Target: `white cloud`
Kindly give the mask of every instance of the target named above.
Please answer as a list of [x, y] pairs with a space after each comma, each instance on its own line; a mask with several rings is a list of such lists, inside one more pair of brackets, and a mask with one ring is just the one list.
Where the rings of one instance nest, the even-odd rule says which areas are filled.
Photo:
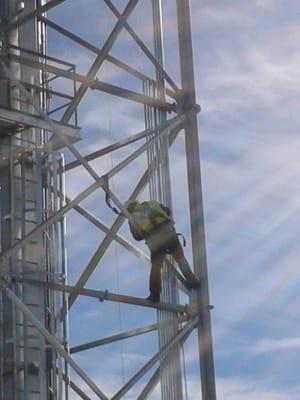
[[272, 8], [274, 4], [274, 0], [255, 0], [255, 4], [259, 7], [263, 8], [270, 9]]
[[269, 338], [265, 338], [259, 341], [252, 347], [252, 351], [255, 353], [259, 354], [271, 352], [277, 352], [282, 350], [286, 351], [287, 350], [293, 350], [298, 349], [299, 351], [300, 345], [300, 337], [291, 337], [289, 338], [277, 339]]
[[[263, 384], [262, 380], [244, 379], [234, 378], [235, 379], [229, 378], [225, 379], [217, 379], [217, 395], [218, 400], [251, 400], [255, 399], [270, 400], [297, 400], [299, 392], [299, 388], [291, 387], [284, 389], [276, 389], [272, 387], [267, 387]], [[196, 400], [196, 397], [193, 398]]]
[[[297, 400], [300, 388], [298, 387], [290, 387], [283, 389], [276, 389], [272, 387], [266, 387], [261, 380], [231, 378], [226, 378], [220, 379], [220, 378], [216, 380], [217, 398], [219, 400], [279, 400]], [[187, 381], [189, 392], [189, 400], [199, 400], [201, 393], [200, 381], [195, 378]], [[94, 376], [94, 380], [102, 390], [103, 386], [100, 383], [114, 383], [114, 377], [107, 377], [104, 382], [103, 377], [98, 377]], [[160, 386], [156, 386], [150, 397], [153, 400], [161, 400]], [[139, 392], [139, 391], [133, 392], [126, 395], [126, 400], [134, 400]], [[90, 389], [88, 389], [84, 392], [92, 398], [90, 399], [97, 399]], [[71, 400], [77, 400], [78, 397], [72, 393], [71, 396]], [[76, 378], [75, 382], [80, 386], [80, 385]]]

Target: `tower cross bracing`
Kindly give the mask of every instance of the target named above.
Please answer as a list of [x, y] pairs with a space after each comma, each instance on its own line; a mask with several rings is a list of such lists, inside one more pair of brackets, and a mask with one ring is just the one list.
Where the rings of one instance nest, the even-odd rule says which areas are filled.
[[[85, 2], [70, 0], [4, 0], [0, 6], [0, 154], [1, 276], [0, 391], [2, 399], [87, 399], [158, 398], [175, 400], [189, 397], [192, 391], [189, 375], [195, 376], [195, 364], [203, 400], [216, 399], [215, 388], [202, 200], [197, 118], [200, 108], [196, 102], [189, 1], [89, 0]], [[189, 291], [171, 256], [167, 257], [162, 273], [162, 296], [159, 304], [144, 299], [142, 290], [146, 288], [150, 263], [146, 248], [132, 241], [125, 221], [131, 218], [125, 206], [128, 200], [150, 198], [163, 202], [171, 208], [190, 245], [187, 251], [190, 262], [202, 285], [200, 292]], [[197, 357], [192, 366], [186, 361], [185, 352], [192, 348]], [[118, 216], [113, 213], [113, 208], [119, 210]]]

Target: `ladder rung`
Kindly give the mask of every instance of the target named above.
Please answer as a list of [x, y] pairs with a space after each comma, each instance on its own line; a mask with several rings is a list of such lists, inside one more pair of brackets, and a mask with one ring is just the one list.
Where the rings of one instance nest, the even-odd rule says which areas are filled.
[[[28, 203], [31, 203], [36, 204], [36, 200], [26, 199], [24, 200]], [[16, 201], [22, 201], [25, 199], [17, 197], [16, 198], [15, 197]]]
[[[17, 263], [18, 262], [22, 263], [23, 261], [29, 264], [34, 265], [38, 265], [38, 263], [34, 261], [28, 261], [21, 259], [17, 259]], [[35, 270], [31, 272], [37, 272]]]
[[[29, 241], [23, 246], [26, 246], [26, 244], [35, 244], [35, 245], [39, 243], [36, 241]], [[19, 241], [23, 239], [17, 238], [15, 236], [14, 240], [17, 241]]]
[[[34, 350], [38, 351], [41, 350], [41, 347], [30, 346], [26, 346], [26, 348], [26, 349], [30, 350]], [[25, 346], [18, 345], [17, 347], [21, 349], [24, 349], [25, 347]]]
[[39, 304], [28, 303], [24, 303], [28, 306], [31, 307], [39, 307]]
[[28, 324], [30, 323], [26, 324], [18, 323], [15, 325], [24, 327], [25, 326], [31, 328], [35, 328], [36, 330], [36, 326], [32, 324]]
[[19, 392], [25, 393], [40, 394], [40, 391], [28, 390], [26, 390], [26, 392], [22, 389], [18, 389]]
[[32, 184], [37, 184], [37, 181], [36, 180], [28, 179], [24, 179], [23, 177], [19, 177], [15, 176], [13, 178], [20, 181], [24, 180], [25, 182], [34, 183]]

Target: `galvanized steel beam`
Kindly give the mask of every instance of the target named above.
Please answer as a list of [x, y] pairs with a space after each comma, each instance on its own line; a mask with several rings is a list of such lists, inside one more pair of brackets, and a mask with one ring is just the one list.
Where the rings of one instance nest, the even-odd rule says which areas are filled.
[[190, 13], [189, 0], [176, 0], [177, 10], [178, 32], [182, 88], [181, 107], [186, 111], [191, 110], [187, 118], [185, 127], [186, 149], [186, 155], [188, 175], [189, 201], [191, 216], [191, 224], [193, 259], [193, 263], [196, 276], [201, 280], [201, 290], [198, 297], [199, 319], [198, 337], [200, 364], [202, 395], [203, 400], [216, 400], [215, 381], [211, 325], [210, 317], [209, 296], [205, 239], [202, 195], [198, 133], [196, 107], [196, 100], [195, 85], [193, 63], [193, 57]]
[[25, 284], [38, 286], [46, 288], [71, 294], [75, 292], [79, 295], [95, 298], [102, 302], [107, 301], [117, 302], [151, 308], [164, 310], [172, 312], [186, 314], [190, 311], [187, 305], [176, 305], [165, 303], [154, 303], [148, 300], [136, 297], [116, 294], [107, 291], [83, 288], [79, 288], [75, 286], [59, 284], [26, 278], [17, 277], [14, 279], [18, 282]]
[[74, 140], [80, 140], [80, 128], [70, 125], [64, 125], [56, 120], [51, 120], [51, 126], [49, 126], [49, 123], [39, 116], [31, 114], [16, 110], [0, 107], [0, 120], [8, 121], [13, 124], [18, 124], [27, 127], [34, 127], [46, 130], [53, 131], [59, 129], [63, 135], [68, 136]]
[[[99, 69], [105, 60], [114, 43], [119, 35], [125, 24], [127, 19], [137, 4], [139, 0], [130, 0], [125, 8], [123, 12], [119, 17], [118, 21], [113, 29], [111, 33], [108, 37], [104, 45], [103, 45], [101, 54], [97, 56], [86, 77], [88, 81], [93, 80]], [[61, 121], [65, 123], [69, 121], [73, 114], [89, 87], [90, 86], [86, 84], [82, 84], [78, 90], [75, 97], [70, 105], [64, 114]]]
[[155, 363], [164, 357], [173, 347], [173, 346], [177, 344], [197, 326], [198, 322], [198, 317], [195, 317], [188, 322], [170, 342], [161, 349], [128, 381], [110, 400], [117, 400], [121, 399], [145, 374]]
[[[96, 54], [101, 55], [102, 50], [66, 29], [50, 20], [44, 17], [39, 17], [39, 20], [43, 22], [48, 26], [65, 36], [69, 38], [79, 45], [80, 45]], [[123, 70], [141, 80], [146, 79], [151, 79], [135, 69], [131, 66], [112, 56], [108, 55], [106, 56], [106, 60]]]
[[[156, 58], [147, 47], [128, 23], [129, 22], [125, 22], [124, 26], [127, 31], [132, 37], [144, 53], [153, 64], [157, 71], [159, 71], [167, 82], [168, 82], [173, 89], [175, 93], [176, 94], [179, 90], [177, 86], [170, 76], [168, 74], [161, 65]], [[117, 18], [121, 18], [121, 14], [120, 13], [111, 1], [112, 0], [104, 0], [104, 1], [114, 14]]]
[[[107, 337], [90, 342], [80, 345], [75, 346], [70, 349], [71, 354], [83, 351], [89, 349], [112, 343], [118, 341], [150, 332], [159, 329], [157, 328], [163, 326], [167, 326], [174, 321], [172, 320], [167, 320], [162, 323], [156, 323], [148, 325], [138, 328], [134, 329]], [[189, 318], [185, 315], [178, 318], [179, 322], [184, 322]]]
[[60, 344], [56, 338], [49, 333], [41, 323], [30, 310], [14, 293], [11, 289], [5, 288], [3, 291], [16, 307], [20, 310], [45, 338], [47, 342], [51, 344], [56, 351], [63, 357], [74, 370], [78, 374], [100, 399], [104, 400], [108, 400], [108, 398], [88, 376], [78, 365]]
[[27, 65], [33, 68], [39, 69], [42, 71], [48, 72], [64, 78], [69, 79], [75, 82], [80, 82], [81, 84], [91, 88], [91, 89], [100, 91], [136, 102], [142, 104], [154, 106], [163, 110], [170, 112], [175, 110], [175, 105], [170, 103], [161, 101], [149, 96], [146, 96], [139, 93], [97, 80], [91, 80], [86, 76], [81, 75], [77, 73], [51, 65], [42, 63], [28, 58], [13, 54], [9, 56], [13, 60], [23, 65]]
[[47, 2], [47, 3], [31, 12], [26, 14], [23, 16], [19, 16], [17, 20], [17, 21], [12, 22], [7, 24], [5, 22], [1, 24], [0, 25], [0, 32], [8, 32], [15, 29], [19, 28], [22, 25], [26, 23], [40, 15], [64, 2], [66, 0], [51, 0]]

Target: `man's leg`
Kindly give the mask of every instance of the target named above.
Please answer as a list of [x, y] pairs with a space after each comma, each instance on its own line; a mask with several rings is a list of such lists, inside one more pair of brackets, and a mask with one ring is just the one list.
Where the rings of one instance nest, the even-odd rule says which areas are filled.
[[164, 255], [163, 253], [155, 252], [156, 253], [151, 252], [151, 262], [152, 266], [151, 268], [149, 285], [150, 289], [150, 293], [149, 300], [153, 301], [158, 302], [160, 301], [161, 283], [161, 270], [163, 266]]
[[181, 245], [178, 241], [178, 245], [174, 248], [173, 248], [171, 253], [178, 265], [180, 269], [187, 281], [188, 286], [191, 288], [199, 289], [200, 287], [200, 282], [196, 277], [192, 271], [187, 260], [186, 259]]

